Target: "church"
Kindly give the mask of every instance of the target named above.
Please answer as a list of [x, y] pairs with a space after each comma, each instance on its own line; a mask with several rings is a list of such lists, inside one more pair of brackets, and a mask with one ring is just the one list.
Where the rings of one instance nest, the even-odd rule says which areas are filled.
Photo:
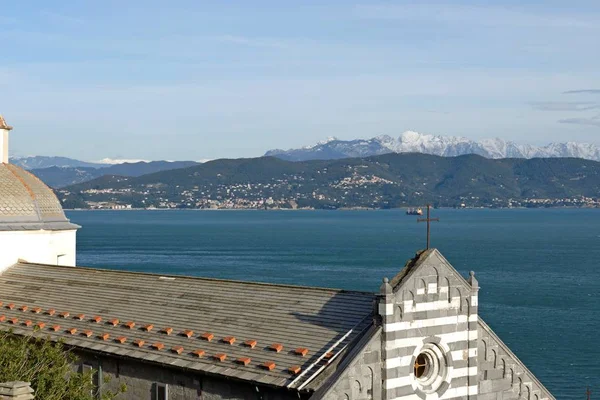
[[94, 369], [98, 399], [103, 391], [127, 385], [127, 391], [118, 398], [140, 400], [227, 399], [430, 400], [453, 399], [504, 400], [514, 399], [547, 400], [555, 398], [478, 315], [478, 282], [473, 272], [466, 278], [460, 275], [436, 248], [419, 252], [391, 279], [384, 278], [378, 291], [364, 292], [96, 269], [76, 266], [76, 230], [80, 227], [68, 221], [54, 192], [32, 174], [9, 163], [8, 152], [10, 126], [0, 118], [0, 330], [12, 330], [15, 334], [61, 340], [79, 356], [78, 370]]

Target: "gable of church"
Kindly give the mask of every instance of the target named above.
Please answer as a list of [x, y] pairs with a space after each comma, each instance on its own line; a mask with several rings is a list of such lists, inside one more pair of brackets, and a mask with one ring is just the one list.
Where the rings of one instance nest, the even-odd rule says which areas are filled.
[[384, 399], [448, 399], [477, 395], [477, 284], [472, 285], [463, 279], [437, 250], [429, 250], [419, 256], [398, 275], [383, 287], [382, 301], [379, 306], [382, 317], [384, 343]]
[[387, 400], [396, 399], [425, 399], [429, 400], [462, 398], [469, 397], [481, 399], [515, 399], [538, 400], [554, 398], [525, 366], [478, 316], [478, 283], [473, 273], [467, 282], [436, 249], [432, 249], [418, 255], [393, 279], [382, 286], [379, 308], [379, 313], [382, 319], [383, 398]]

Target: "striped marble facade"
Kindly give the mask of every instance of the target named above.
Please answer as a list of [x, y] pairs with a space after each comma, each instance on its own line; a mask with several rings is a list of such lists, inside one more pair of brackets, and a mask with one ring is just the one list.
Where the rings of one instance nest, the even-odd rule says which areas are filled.
[[[437, 399], [476, 398], [478, 390], [477, 380], [478, 372], [477, 362], [478, 318], [477, 314], [478, 286], [473, 275], [469, 283], [456, 272], [437, 250], [432, 250], [428, 257], [418, 257], [417, 265], [409, 266], [404, 276], [383, 284], [379, 309], [383, 327], [383, 359], [384, 399]], [[431, 387], [420, 387], [414, 375], [415, 360], [421, 351], [429, 346], [441, 350], [445, 358], [445, 369], [436, 380]]]

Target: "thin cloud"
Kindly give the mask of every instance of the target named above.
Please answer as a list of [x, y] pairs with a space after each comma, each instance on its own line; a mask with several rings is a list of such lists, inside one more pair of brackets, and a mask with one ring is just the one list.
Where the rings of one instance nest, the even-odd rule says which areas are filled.
[[44, 10], [39, 12], [49, 20], [58, 24], [65, 24], [82, 25], [86, 23], [84, 19], [67, 15], [53, 11]]
[[580, 90], [572, 90], [563, 92], [563, 94], [600, 94], [600, 89], [584, 89]]
[[584, 125], [600, 127], [600, 114], [590, 118], [571, 118], [559, 120], [558, 122], [564, 124], [571, 124]]
[[584, 111], [596, 109], [600, 108], [600, 104], [592, 102], [534, 102], [530, 104], [534, 109], [542, 111]]
[[284, 48], [288, 47], [284, 42], [277, 40], [261, 38], [255, 38], [243, 36], [229, 35], [216, 36], [215, 39], [222, 42], [252, 47], [273, 48]]
[[492, 26], [517, 27], [552, 28], [596, 28], [600, 16], [578, 14], [566, 15], [535, 12], [513, 7], [483, 6], [455, 5], [445, 4], [408, 4], [404, 5], [357, 5], [354, 10], [356, 15], [361, 18], [414, 21], [429, 23], [447, 23]]

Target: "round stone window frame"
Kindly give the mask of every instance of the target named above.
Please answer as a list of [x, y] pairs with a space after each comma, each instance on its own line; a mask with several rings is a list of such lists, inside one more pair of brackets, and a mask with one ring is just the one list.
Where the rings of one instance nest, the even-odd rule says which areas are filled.
[[[412, 384], [415, 393], [422, 399], [433, 398], [438, 398], [449, 388], [452, 377], [453, 367], [453, 360], [449, 346], [437, 337], [431, 337], [423, 340], [423, 344], [417, 347], [412, 356], [412, 364], [413, 368], [411, 372]], [[414, 365], [421, 354], [427, 361], [424, 373], [419, 377], [415, 377]]]

